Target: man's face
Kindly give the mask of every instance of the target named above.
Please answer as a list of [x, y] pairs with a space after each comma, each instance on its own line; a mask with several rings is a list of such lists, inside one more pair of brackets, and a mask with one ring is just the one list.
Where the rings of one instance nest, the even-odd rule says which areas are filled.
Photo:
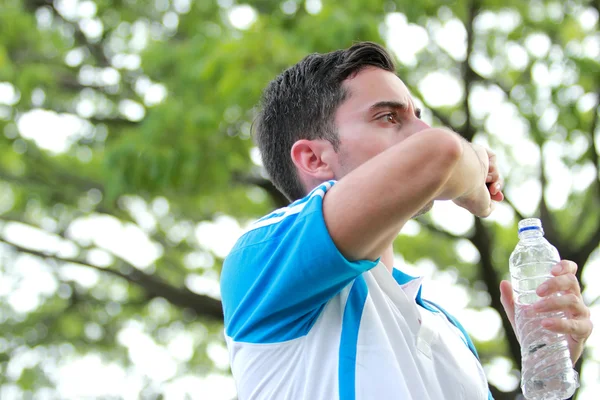
[[[348, 97], [338, 109], [335, 116], [335, 122], [340, 140], [340, 146], [338, 154], [338, 165], [333, 166], [336, 179], [341, 178], [366, 161], [392, 146], [425, 129], [430, 127], [419, 118], [420, 110], [416, 110], [408, 90], [404, 84], [394, 73], [377, 68], [371, 67], [362, 71], [352, 78], [345, 81], [343, 85], [348, 92]], [[420, 214], [429, 210], [432, 205], [428, 205]]]
[[394, 73], [371, 67], [362, 71], [351, 79], [346, 80], [343, 84], [348, 93], [348, 97], [338, 109], [335, 116], [335, 122], [340, 140], [339, 159], [341, 164], [335, 167], [336, 178], [339, 179], [366, 161], [390, 147], [423, 130], [430, 127], [419, 118], [420, 110], [416, 110], [408, 90], [402, 81]]

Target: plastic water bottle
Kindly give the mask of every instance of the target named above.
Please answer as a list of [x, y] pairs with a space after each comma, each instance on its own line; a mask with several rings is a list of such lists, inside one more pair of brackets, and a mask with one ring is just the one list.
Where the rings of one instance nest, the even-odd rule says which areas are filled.
[[520, 341], [522, 358], [521, 387], [525, 398], [529, 400], [562, 400], [571, 397], [579, 386], [577, 373], [572, 367], [566, 336], [548, 331], [540, 324], [544, 318], [555, 317], [565, 317], [563, 313], [550, 312], [538, 313], [531, 306], [541, 298], [535, 292], [539, 285], [551, 277], [551, 268], [561, 260], [557, 249], [544, 238], [544, 233], [540, 220], [535, 218], [521, 220], [518, 224], [519, 242], [510, 257], [510, 270], [515, 302], [515, 320], [518, 337]]

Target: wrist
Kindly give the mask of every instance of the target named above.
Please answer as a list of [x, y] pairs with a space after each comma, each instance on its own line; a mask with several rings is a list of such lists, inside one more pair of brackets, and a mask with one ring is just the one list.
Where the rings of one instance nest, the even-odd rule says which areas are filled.
[[479, 162], [480, 169], [480, 173], [478, 182], [476, 186], [478, 186], [482, 181], [485, 185], [488, 169], [488, 156], [487, 151], [483, 147], [469, 143], [469, 145], [477, 158]]

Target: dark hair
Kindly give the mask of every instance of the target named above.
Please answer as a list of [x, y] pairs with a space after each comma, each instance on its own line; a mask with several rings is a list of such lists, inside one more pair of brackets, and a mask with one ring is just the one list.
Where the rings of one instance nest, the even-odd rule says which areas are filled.
[[324, 54], [311, 54], [279, 75], [268, 85], [263, 94], [262, 107], [256, 121], [255, 139], [260, 151], [265, 168], [274, 185], [291, 201], [301, 198], [306, 194], [298, 176], [290, 155], [291, 148], [296, 141], [303, 139], [327, 139], [338, 151], [339, 139], [334, 120], [336, 110], [348, 96], [342, 85], [344, 80], [357, 74], [366, 67], [372, 66], [395, 73], [395, 66], [388, 52], [378, 44], [367, 42], [360, 42], [345, 50], [339, 50]]

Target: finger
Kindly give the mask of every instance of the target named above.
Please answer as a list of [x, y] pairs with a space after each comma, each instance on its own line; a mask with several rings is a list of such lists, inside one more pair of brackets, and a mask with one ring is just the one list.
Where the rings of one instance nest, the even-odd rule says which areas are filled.
[[537, 288], [536, 292], [540, 297], [544, 297], [550, 295], [554, 293], [562, 292], [566, 292], [573, 293], [579, 296], [581, 295], [581, 291], [579, 283], [577, 279], [573, 273], [569, 273], [565, 275], [561, 275], [550, 278], [543, 283]]
[[500, 282], [501, 302], [509, 320], [514, 327], [514, 314], [515, 316], [514, 304], [513, 291], [511, 283], [505, 280]]
[[499, 180], [500, 176], [499, 172], [495, 166], [490, 166], [488, 172], [488, 174], [486, 178], [486, 183], [494, 182]]
[[490, 193], [490, 195], [496, 195], [501, 189], [501, 183], [499, 182], [494, 182], [490, 184], [488, 184], [488, 188]]
[[564, 312], [571, 317], [577, 319], [584, 318], [588, 318], [590, 315], [589, 309], [585, 305], [580, 297], [571, 293], [566, 295], [546, 297], [535, 303], [533, 307], [538, 312]]
[[[497, 193], [498, 192], [502, 189], [504, 185], [504, 181], [500, 175], [496, 174], [497, 175], [494, 175], [492, 180], [486, 183], [492, 195]], [[490, 176], [489, 174], [488, 177]]]
[[493, 195], [491, 195], [491, 199], [497, 202], [503, 201], [504, 200], [504, 196], [502, 192], [500, 190], [499, 192]]
[[570, 319], [552, 318], [548, 318], [541, 321], [542, 326], [548, 330], [557, 333], [568, 334], [577, 342], [583, 342], [590, 336], [593, 328], [593, 325], [590, 319]]
[[488, 173], [486, 181], [490, 182], [498, 179], [499, 175], [499, 171], [495, 161], [495, 158], [489, 160], [488, 169]]
[[552, 268], [551, 273], [556, 276], [568, 274], [572, 274], [575, 275], [577, 271], [578, 267], [578, 266], [575, 262], [568, 260], [562, 260]]

